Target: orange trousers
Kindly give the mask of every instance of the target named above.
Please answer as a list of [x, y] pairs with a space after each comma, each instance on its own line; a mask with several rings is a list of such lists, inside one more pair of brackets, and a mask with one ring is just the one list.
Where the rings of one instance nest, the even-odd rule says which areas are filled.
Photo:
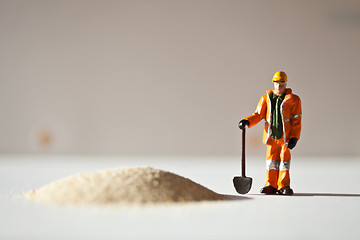
[[290, 168], [290, 162], [291, 158], [290, 149], [286, 147], [283, 139], [276, 139], [270, 138], [267, 144], [266, 164], [267, 166], [266, 173], [267, 171], [267, 178], [265, 186], [271, 185], [279, 190], [284, 187], [290, 186], [290, 176], [289, 172]]

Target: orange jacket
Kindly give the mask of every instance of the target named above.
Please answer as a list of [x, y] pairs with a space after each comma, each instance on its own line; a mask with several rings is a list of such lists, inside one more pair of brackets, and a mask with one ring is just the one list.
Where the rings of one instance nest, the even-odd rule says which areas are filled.
[[[281, 113], [283, 124], [283, 136], [285, 144], [290, 138], [300, 138], [302, 113], [300, 97], [292, 93], [292, 89], [287, 88], [285, 92], [286, 95], [281, 105]], [[269, 90], [266, 94], [261, 97], [255, 112], [249, 116], [244, 118], [250, 122], [249, 128], [253, 127], [263, 119], [265, 119], [265, 126], [264, 130], [263, 139], [264, 144], [267, 144], [271, 136], [271, 123], [272, 119], [271, 104], [269, 94], [273, 92], [273, 90]]]

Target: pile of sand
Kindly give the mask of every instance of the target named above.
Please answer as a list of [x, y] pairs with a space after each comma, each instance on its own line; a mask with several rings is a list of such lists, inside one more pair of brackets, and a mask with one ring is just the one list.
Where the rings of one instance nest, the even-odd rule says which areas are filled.
[[227, 197], [216, 193], [188, 179], [172, 173], [148, 167], [138, 167], [136, 168], [121, 168], [96, 172], [82, 173], [67, 177], [51, 183], [40, 188], [26, 193], [27, 198], [34, 201], [55, 204], [88, 205], [136, 204], [186, 202], [201, 201], [223, 200]]

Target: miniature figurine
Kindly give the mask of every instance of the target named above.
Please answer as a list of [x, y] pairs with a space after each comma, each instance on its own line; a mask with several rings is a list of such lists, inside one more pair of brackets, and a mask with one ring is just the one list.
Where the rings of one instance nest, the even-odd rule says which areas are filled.
[[239, 123], [239, 128], [243, 129], [247, 126], [250, 128], [256, 125], [263, 119], [265, 120], [265, 127], [263, 137], [263, 143], [267, 145], [266, 164], [267, 179], [265, 185], [260, 191], [262, 194], [271, 194], [292, 195], [293, 191], [290, 187], [290, 173], [289, 175], [291, 157], [290, 150], [295, 147], [300, 137], [302, 115], [301, 102], [300, 97], [292, 93], [292, 89], [286, 88], [287, 84], [287, 77], [286, 73], [282, 71], [277, 71], [273, 77], [272, 81], [274, 85], [274, 90], [270, 90], [264, 95], [260, 99], [255, 112], [249, 116], [243, 119]]

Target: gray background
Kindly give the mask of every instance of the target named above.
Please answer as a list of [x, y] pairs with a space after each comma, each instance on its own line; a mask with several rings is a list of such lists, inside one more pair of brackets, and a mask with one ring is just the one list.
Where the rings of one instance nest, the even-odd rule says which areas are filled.
[[[354, 1], [117, 1], [8, 1], [0, 0], [0, 153], [130, 154], [239, 154], [240, 132], [237, 128], [238, 121], [253, 112], [261, 95], [272, 88], [271, 77], [277, 70], [285, 70], [289, 76], [288, 86], [303, 99], [303, 128], [301, 141], [295, 150], [296, 154], [323, 155], [343, 154], [360, 155], [358, 123], [360, 115], [358, 94], [360, 53], [360, 1]], [[252, 154], [264, 154], [264, 147], [261, 142], [263, 123], [248, 132], [248, 152]]]

